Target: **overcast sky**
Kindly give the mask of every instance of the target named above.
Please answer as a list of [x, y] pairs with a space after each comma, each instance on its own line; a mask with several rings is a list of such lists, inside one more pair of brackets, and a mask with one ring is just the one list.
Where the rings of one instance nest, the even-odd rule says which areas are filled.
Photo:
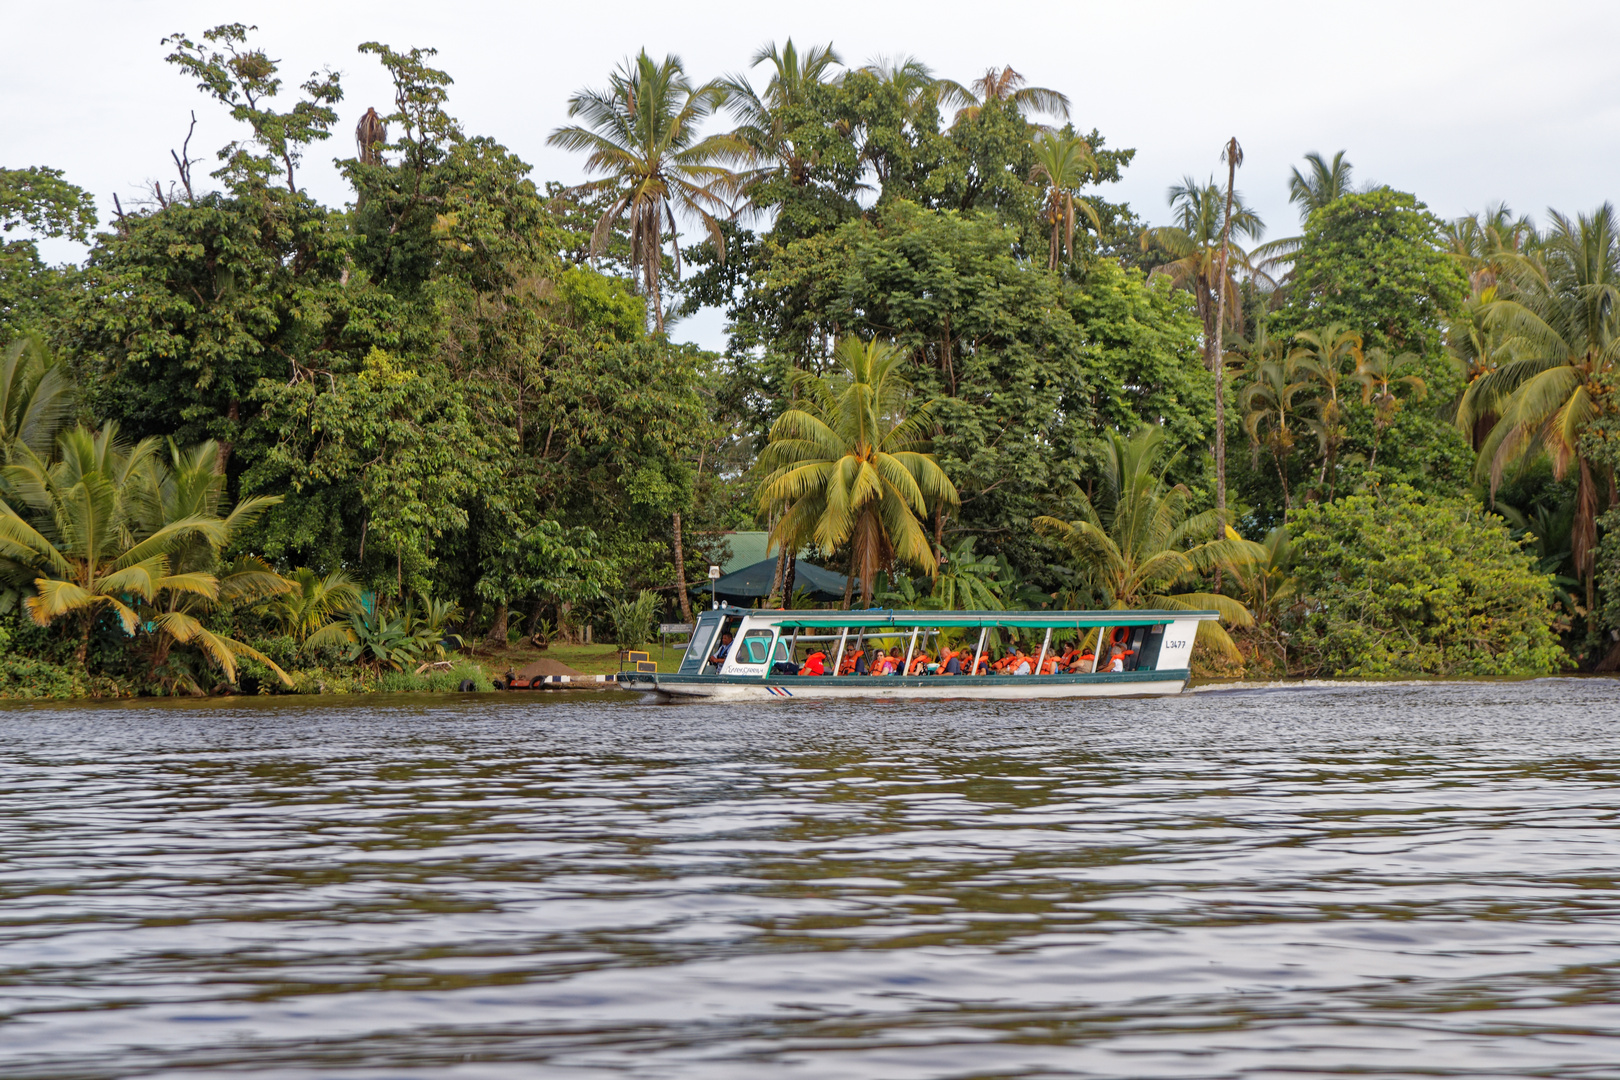
[[[1104, 197], [1126, 200], [1149, 221], [1165, 219], [1165, 188], [1184, 174], [1205, 177], [1219, 168], [1220, 145], [1236, 134], [1247, 154], [1238, 185], [1276, 237], [1296, 233], [1299, 219], [1285, 197], [1288, 172], [1306, 152], [1347, 150], [1357, 178], [1410, 190], [1448, 218], [1499, 200], [1542, 218], [1548, 205], [1567, 212], [1589, 209], [1620, 192], [1620, 66], [1615, 60], [1620, 3], [1544, 0], [1539, 4], [1394, 0], [1329, 5], [1306, 2], [944, 2], [925, 6], [821, 0], [814, 3], [497, 3], [480, 0], [205, 2], [83, 0], [71, 3], [8, 4], [0, 23], [0, 166], [55, 166], [98, 197], [106, 220], [113, 192], [128, 200], [152, 180], [173, 178], [168, 150], [181, 144], [193, 108], [199, 121], [192, 152], [208, 154], [234, 136], [230, 122], [163, 60], [162, 36], [233, 20], [259, 26], [259, 41], [294, 85], [319, 67], [341, 70], [346, 93], [338, 134], [308, 156], [302, 179], [318, 198], [341, 205], [348, 195], [329, 159], [352, 154], [353, 125], [368, 105], [389, 112], [388, 86], [376, 62], [355, 52], [361, 41], [438, 48], [438, 64], [456, 79], [449, 106], [469, 133], [493, 135], [534, 166], [536, 181], [581, 179], [576, 157], [545, 146], [546, 134], [566, 121], [566, 100], [578, 87], [601, 85], [617, 61], [639, 49], [679, 55], [697, 80], [738, 71], [760, 44], [792, 37], [801, 45], [831, 41], [846, 60], [857, 65], [876, 55], [911, 54], [961, 83], [1004, 64], [1071, 97], [1077, 128], [1097, 127], [1114, 147], [1136, 147], [1136, 161]], [[719, 319], [699, 317], [681, 329], [711, 348], [723, 344]], [[55, 259], [75, 256], [64, 246], [48, 250]]]

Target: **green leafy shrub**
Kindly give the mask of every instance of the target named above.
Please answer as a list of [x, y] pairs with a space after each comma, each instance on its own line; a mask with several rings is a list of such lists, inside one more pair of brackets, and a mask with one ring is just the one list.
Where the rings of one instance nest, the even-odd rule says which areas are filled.
[[1407, 485], [1398, 485], [1297, 510], [1290, 523], [1299, 607], [1293, 636], [1297, 656], [1310, 672], [1368, 676], [1417, 675], [1537, 675], [1556, 671], [1569, 663], [1554, 634], [1550, 579], [1510, 535], [1504, 523], [1470, 500], [1426, 497]]
[[641, 590], [635, 600], [609, 600], [607, 614], [612, 625], [616, 644], [623, 649], [635, 649], [647, 643], [653, 634], [659, 599], [658, 594], [652, 590]]

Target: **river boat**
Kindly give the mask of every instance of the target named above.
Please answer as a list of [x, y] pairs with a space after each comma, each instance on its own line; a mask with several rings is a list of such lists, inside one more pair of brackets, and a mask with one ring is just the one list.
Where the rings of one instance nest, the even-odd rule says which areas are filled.
[[[1215, 611], [1117, 610], [1104, 611], [770, 610], [718, 607], [700, 614], [678, 671], [625, 673], [618, 678], [625, 688], [653, 693], [664, 699], [785, 700], [791, 698], [974, 699], [1009, 700], [1171, 695], [1183, 691], [1190, 676], [1189, 663], [1198, 622], [1219, 618]], [[1050, 674], [839, 674], [854, 651], [899, 647], [904, 653], [903, 673], [913, 671], [913, 658], [945, 633], [965, 647], [977, 637], [973, 655], [982, 655], [991, 633], [1011, 633], [1030, 640], [1041, 633], [1043, 642], [1031, 665], [1036, 673], [1055, 648], [1054, 637], [1088, 646], [1096, 659], [1078, 672]], [[825, 675], [791, 674], [803, 649], [818, 648], [832, 661]], [[1110, 670], [1110, 655], [1117, 644], [1123, 653], [1117, 670]]]

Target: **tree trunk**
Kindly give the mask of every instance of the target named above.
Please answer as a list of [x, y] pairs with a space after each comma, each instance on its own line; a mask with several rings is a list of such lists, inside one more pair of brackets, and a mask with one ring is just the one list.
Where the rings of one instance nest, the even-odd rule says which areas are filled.
[[689, 623], [693, 622], [684, 567], [684, 554], [681, 513], [675, 510], [672, 515], [673, 537], [673, 548], [680, 613], [683, 621]]
[[1576, 509], [1571, 536], [1572, 554], [1578, 576], [1584, 581], [1589, 629], [1595, 633], [1598, 623], [1595, 600], [1595, 584], [1596, 520], [1599, 514], [1597, 489], [1588, 463], [1583, 457], [1579, 462], [1579, 478], [1576, 496]]
[[[1227, 144], [1224, 154], [1229, 166], [1229, 181], [1226, 196], [1216, 283], [1217, 297], [1216, 314], [1211, 361], [1215, 377], [1216, 430], [1215, 434], [1216, 506], [1221, 513], [1222, 537], [1227, 526], [1224, 512], [1226, 508], [1224, 364], [1223, 336], [1229, 260], [1230, 223], [1234, 201], [1235, 171], [1242, 159], [1242, 152], [1234, 135]], [[1223, 575], [1217, 566], [1214, 585], [1215, 593], [1221, 593]]]
[[88, 648], [95, 618], [95, 607], [86, 609], [82, 617], [82, 629], [80, 641], [75, 652], [75, 658], [79, 667], [83, 668], [86, 664]]
[[796, 586], [796, 556], [791, 554], [786, 559], [783, 581], [784, 597], [783, 601], [784, 607], [791, 605], [793, 593]]
[[504, 647], [507, 643], [507, 637], [509, 617], [509, 610], [507, 605], [503, 603], [497, 607], [494, 621], [486, 636], [485, 641], [486, 646], [492, 648]]
[[784, 592], [784, 586], [786, 569], [787, 551], [785, 547], [780, 547], [776, 563], [772, 589], [772, 597], [786, 607], [785, 599], [791, 595]]
[[852, 545], [851, 553], [848, 564], [846, 578], [846, 585], [842, 602], [842, 610], [850, 610], [851, 606], [855, 578], [856, 562], [855, 550]]

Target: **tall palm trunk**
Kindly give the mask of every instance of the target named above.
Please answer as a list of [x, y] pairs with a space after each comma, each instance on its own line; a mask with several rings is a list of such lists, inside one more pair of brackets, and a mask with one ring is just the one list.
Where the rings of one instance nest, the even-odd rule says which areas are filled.
[[[1224, 529], [1224, 512], [1226, 508], [1224, 356], [1223, 338], [1229, 257], [1229, 240], [1235, 189], [1235, 171], [1242, 161], [1242, 150], [1234, 136], [1229, 141], [1223, 152], [1229, 166], [1229, 181], [1227, 189], [1216, 280], [1216, 312], [1211, 361], [1216, 378], [1216, 423], [1215, 446], [1216, 470], [1216, 508], [1222, 512]], [[1215, 590], [1220, 591], [1220, 572], [1217, 568]]]
[[1577, 573], [1585, 583], [1589, 626], [1594, 633], [1599, 623], [1595, 601], [1595, 555], [1597, 543], [1596, 522], [1598, 515], [1598, 492], [1587, 460], [1582, 456], [1579, 461], [1579, 476], [1576, 497], [1576, 509], [1571, 538], [1572, 555]]
[[684, 557], [681, 512], [676, 511], [672, 513], [673, 533], [673, 550], [680, 611], [683, 622], [692, 623], [692, 616], [684, 567]]

